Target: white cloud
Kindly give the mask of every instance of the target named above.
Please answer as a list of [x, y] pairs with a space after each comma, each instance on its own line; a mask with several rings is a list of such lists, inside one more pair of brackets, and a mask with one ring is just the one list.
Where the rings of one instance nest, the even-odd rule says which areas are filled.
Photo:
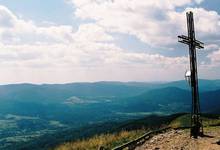
[[216, 44], [209, 44], [205, 46], [205, 50], [209, 51], [213, 51], [218, 50], [218, 49], [220, 46]]
[[[4, 42], [0, 45], [1, 48], [0, 53], [0, 61], [4, 61], [15, 62], [15, 64], [32, 66], [36, 66], [35, 63], [41, 63], [45, 62], [45, 66], [50, 65], [48, 66], [59, 65], [69, 63], [68, 65], [71, 66], [73, 65], [82, 67], [85, 66], [92, 66], [102, 64], [130, 64], [152, 64], [152, 62], [156, 62], [159, 64], [164, 65], [169, 64], [174, 62], [178, 62], [179, 58], [175, 58], [167, 57], [157, 54], [152, 55], [144, 53], [127, 52], [114, 44], [114, 38], [109, 34], [105, 31], [103, 27], [97, 24], [93, 23], [89, 23], [80, 25], [78, 30], [74, 33], [71, 26], [55, 26], [53, 25], [44, 27], [35, 25], [32, 21], [26, 21], [19, 18], [14, 15], [10, 10], [3, 6], [0, 6], [0, 14], [1, 18], [6, 18], [0, 20], [0, 24], [6, 24], [5, 28], [1, 29], [0, 36], [3, 41], [7, 41], [6, 43]], [[11, 26], [6, 25], [8, 21], [11, 22]], [[83, 1], [80, 5], [84, 5]]]
[[[0, 57], [0, 66], [2, 70], [2, 74], [0, 79], [1, 83], [10, 82], [35, 82], [39, 83], [46, 82], [62, 82], [85, 81], [110, 80], [119, 80], [123, 81], [132, 80], [146, 80], [146, 78], [150, 80], [156, 80], [154, 77], [153, 72], [160, 72], [167, 73], [167, 71], [182, 68], [187, 61], [187, 58], [183, 57], [171, 58], [173, 57], [167, 57], [157, 54], [153, 55], [142, 53], [127, 52], [113, 44], [93, 43], [79, 43], [77, 44], [72, 44], [66, 45], [62, 44], [44, 45], [23, 45], [1, 46]], [[175, 74], [176, 78], [183, 73], [179, 69]], [[164, 76], [159, 79], [162, 80], [166, 80], [172, 78], [169, 76]], [[16, 72], [16, 77], [11, 77]], [[146, 75], [142, 74], [146, 73]]]
[[208, 55], [208, 59], [209, 57], [212, 63], [212, 65], [216, 66], [220, 66], [220, 49], [216, 51], [215, 51]]
[[202, 8], [188, 8], [183, 12], [177, 12], [174, 8], [181, 7], [185, 7], [194, 3], [201, 3], [203, 0], [185, 0], [181, 1], [171, 0], [146, 0], [142, 1], [128, 0], [114, 0], [116, 1], [108, 0], [72, 0], [72, 2], [76, 8], [75, 16], [84, 19], [92, 19], [99, 25], [104, 27], [106, 31], [123, 33], [133, 35], [142, 41], [149, 45], [161, 47], [165, 46], [171, 48], [176, 44], [176, 35], [186, 33], [186, 24], [185, 11], [191, 10], [195, 13], [196, 19], [195, 18], [197, 30], [204, 39], [208, 39], [209, 37], [213, 37], [220, 36], [219, 33], [220, 28], [219, 24], [220, 20], [220, 17], [218, 13], [214, 11], [208, 11]]
[[195, 14], [196, 26], [198, 33], [203, 34], [203, 36], [218, 35], [220, 35], [219, 30], [220, 32], [220, 26], [219, 24], [220, 20], [220, 16], [217, 12], [213, 11], [208, 11], [202, 8], [196, 8], [192, 9], [188, 8], [185, 10], [192, 10]]
[[[73, 0], [76, 10], [75, 15], [82, 19], [91, 20], [86, 23], [80, 24], [78, 30], [69, 25], [62, 25], [48, 24], [45, 26], [36, 25], [32, 20], [24, 20], [18, 17], [7, 8], [0, 5], [0, 66], [3, 70], [2, 78], [0, 78], [0, 82], [56, 82], [86, 81], [103, 80], [120, 80], [124, 81], [131, 80], [160, 80], [181, 79], [184, 73], [185, 69], [178, 68], [184, 68], [189, 59], [183, 56], [177, 57], [164, 56], [160, 54], [142, 52], [128, 51], [116, 45], [113, 33], [123, 33], [132, 35], [149, 45], [160, 47], [170, 48], [178, 42], [176, 36], [186, 32], [185, 12], [176, 12], [175, 7], [184, 7], [196, 1], [188, 0], [179, 1], [173, 0], [166, 1], [161, 0], [135, 1], [131, 0]], [[205, 39], [208, 37], [219, 38], [219, 33], [215, 33], [219, 30], [219, 16], [216, 12], [193, 8], [196, 16], [196, 25], [201, 33], [199, 36]], [[13, 72], [19, 72], [16, 78], [12, 76]], [[209, 43], [211, 48], [216, 43]], [[212, 23], [208, 25], [209, 17]]]
[[0, 6], [0, 27], [2, 28], [6, 28], [13, 27], [14, 23], [15, 19], [16, 21], [16, 16], [5, 7], [4, 6]]
[[64, 43], [71, 42], [72, 40], [72, 36], [73, 28], [70, 26], [65, 25], [59, 26], [55, 26], [43, 27], [37, 26], [31, 21], [26, 21], [21, 19], [16, 16], [7, 8], [3, 6], [0, 6], [0, 41], [7, 44], [28, 44], [26, 43], [32, 44], [41, 43], [39, 44], [48, 43], [53, 43], [58, 42]]
[[196, 3], [199, 4], [203, 2], [205, 0], [195, 0]]
[[106, 33], [104, 29], [101, 27], [95, 24], [91, 23], [87, 24], [80, 25], [80, 26], [77, 32], [75, 34], [74, 32], [73, 38], [75, 42], [87, 42], [85, 41], [92, 42], [90, 41], [95, 42], [102, 42], [113, 41], [113, 37]]

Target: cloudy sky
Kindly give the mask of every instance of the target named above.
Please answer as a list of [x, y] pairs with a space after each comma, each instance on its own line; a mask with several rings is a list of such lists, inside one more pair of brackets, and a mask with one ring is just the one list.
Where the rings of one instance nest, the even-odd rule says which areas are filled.
[[205, 49], [198, 52], [199, 77], [204, 79], [220, 79], [220, 0], [113, 0], [21, 0], [17, 1], [13, 0], [0, 0], [0, 84], [28, 82], [31, 83], [62, 83], [71, 82], [94, 81], [163, 81], [180, 80], [184, 79], [184, 74], [188, 67], [188, 47], [177, 42], [177, 35], [186, 34], [186, 18], [185, 13], [190, 10], [194, 12], [197, 38], [205, 43]]

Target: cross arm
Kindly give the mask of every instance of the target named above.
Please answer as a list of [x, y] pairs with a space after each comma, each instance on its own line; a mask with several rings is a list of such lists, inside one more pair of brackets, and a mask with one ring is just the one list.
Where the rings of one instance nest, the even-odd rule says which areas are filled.
[[196, 48], [201, 49], [205, 48], [204, 47], [204, 43], [200, 41], [196, 40], [195, 39], [195, 44]]
[[[178, 42], [183, 43], [189, 45], [191, 43], [191, 39], [188, 37], [184, 35], [180, 35], [179, 37], [178, 35]], [[193, 44], [194, 44], [196, 48], [200, 49], [204, 48], [204, 43], [195, 39], [194, 41], [193, 39]]]
[[183, 43], [189, 45], [190, 41], [190, 40], [187, 36], [183, 35], [179, 36], [178, 37], [178, 42]]

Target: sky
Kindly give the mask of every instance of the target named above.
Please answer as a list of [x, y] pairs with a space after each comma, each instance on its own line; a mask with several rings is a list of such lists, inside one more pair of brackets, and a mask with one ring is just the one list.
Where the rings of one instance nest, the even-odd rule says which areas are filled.
[[36, 0], [0, 0], [0, 84], [21, 83], [57, 83], [80, 82], [111, 81], [143, 81], [147, 82], [158, 81], [165, 81], [184, 80], [184, 74], [189, 68], [188, 47], [178, 42], [177, 35], [187, 34], [186, 23], [186, 12], [191, 10], [194, 14], [196, 32], [196, 38], [205, 43], [205, 49], [197, 49], [199, 78], [206, 79], [220, 79], [220, 0], [214, 0], [136, 0]]

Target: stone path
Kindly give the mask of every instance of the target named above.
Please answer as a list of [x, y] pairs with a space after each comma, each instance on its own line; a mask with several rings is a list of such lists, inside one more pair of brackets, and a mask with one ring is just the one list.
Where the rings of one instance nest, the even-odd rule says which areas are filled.
[[220, 127], [214, 127], [210, 128], [206, 128], [204, 129], [205, 133], [205, 135], [209, 135], [201, 138], [200, 136], [198, 139], [194, 139], [189, 137], [189, 130], [177, 130], [179, 131], [172, 130], [165, 133], [154, 136], [154, 137], [147, 141], [141, 146], [136, 148], [136, 150], [220, 150]]

